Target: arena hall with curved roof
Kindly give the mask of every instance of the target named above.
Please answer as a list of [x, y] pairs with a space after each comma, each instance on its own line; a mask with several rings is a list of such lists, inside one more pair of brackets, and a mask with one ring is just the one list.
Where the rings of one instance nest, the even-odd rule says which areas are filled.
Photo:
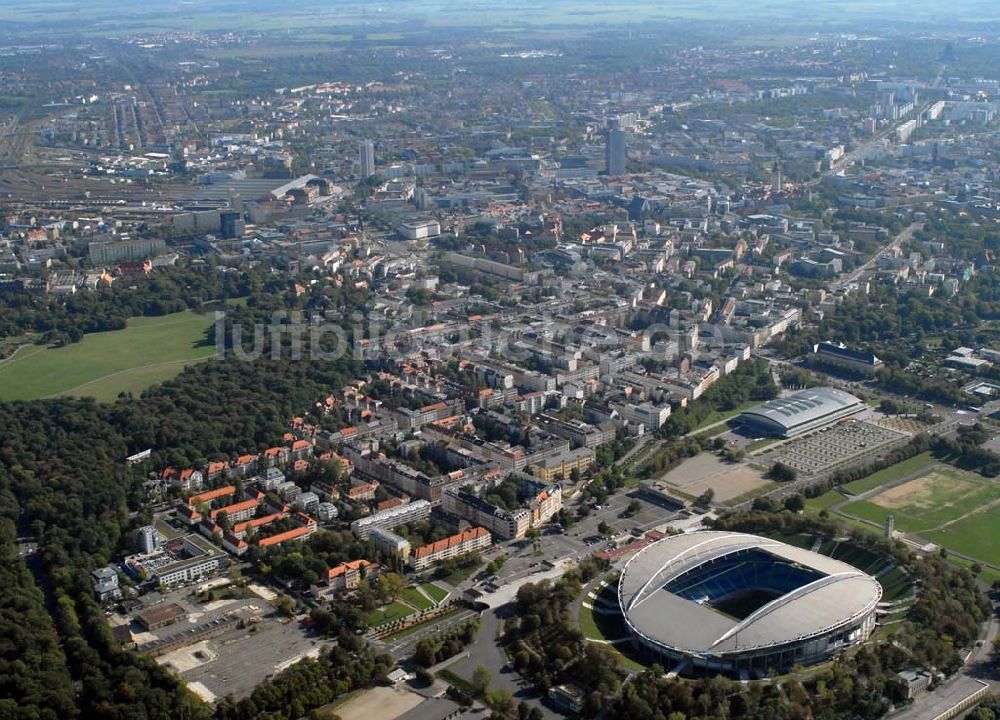
[[876, 624], [876, 608], [883, 591], [876, 579], [843, 562], [771, 539], [747, 534], [719, 531], [703, 531], [665, 538], [639, 551], [625, 566], [617, 589], [621, 612], [637, 646], [652, 659], [692, 671], [727, 672], [745, 677], [770, 675], [800, 665], [820, 662], [868, 639]]
[[752, 430], [770, 435], [790, 437], [816, 429], [863, 410], [866, 406], [860, 399], [844, 391], [829, 387], [817, 387], [799, 391], [785, 397], [772, 400], [744, 411], [738, 418], [738, 423]]

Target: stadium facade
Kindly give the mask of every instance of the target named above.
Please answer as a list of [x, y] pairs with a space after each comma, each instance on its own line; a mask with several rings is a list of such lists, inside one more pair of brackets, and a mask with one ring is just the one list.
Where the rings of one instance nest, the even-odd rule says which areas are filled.
[[866, 406], [859, 398], [839, 389], [827, 387], [816, 387], [796, 392], [783, 398], [777, 398], [749, 409], [739, 415], [737, 423], [754, 432], [785, 437], [791, 437], [812, 431], [863, 410]]
[[744, 677], [763, 677], [786, 671], [794, 666], [818, 663], [868, 639], [876, 625], [876, 608], [883, 591], [877, 580], [846, 563], [774, 540], [748, 534], [719, 531], [705, 531], [670, 537], [643, 548], [625, 565], [617, 590], [621, 613], [638, 649], [648, 658], [683, 672], [722, 672]]

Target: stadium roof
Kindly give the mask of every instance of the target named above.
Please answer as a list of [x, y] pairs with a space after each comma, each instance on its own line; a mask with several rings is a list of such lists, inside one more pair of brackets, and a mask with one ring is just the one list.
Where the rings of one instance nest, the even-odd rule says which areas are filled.
[[[626, 619], [634, 631], [659, 644], [690, 654], [713, 655], [736, 653], [789, 643], [820, 635], [860, 618], [873, 611], [883, 592], [876, 580], [846, 563], [771, 539], [740, 533], [705, 531], [670, 537], [644, 548], [626, 565], [619, 586], [619, 600]], [[812, 570], [820, 577], [760, 607], [741, 621], [707, 606], [663, 589], [665, 585], [686, 572], [742, 550], [759, 550], [774, 556], [778, 560]]]
[[863, 407], [862, 400], [844, 391], [829, 387], [817, 387], [799, 391], [785, 397], [772, 400], [744, 411], [740, 416], [740, 421], [756, 423], [785, 432], [827, 420], [832, 421]]

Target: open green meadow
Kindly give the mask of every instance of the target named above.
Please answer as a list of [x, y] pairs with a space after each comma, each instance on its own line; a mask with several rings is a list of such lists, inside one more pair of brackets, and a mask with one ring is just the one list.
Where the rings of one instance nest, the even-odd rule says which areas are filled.
[[917, 534], [926, 540], [990, 563], [1000, 564], [1000, 535], [994, 531], [1000, 526], [1000, 485], [978, 475], [937, 464], [927, 465], [927, 471], [915, 478], [884, 490], [866, 500], [852, 502], [840, 509], [843, 514], [882, 525], [889, 514], [894, 515], [896, 529]]
[[426, 593], [437, 603], [440, 603], [446, 599], [448, 594], [448, 591], [432, 583], [423, 583], [420, 587]]
[[410, 615], [414, 614], [415, 610], [400, 602], [396, 601], [382, 608], [368, 614], [366, 620], [370, 626], [375, 627], [408, 617]]
[[852, 494], [857, 495], [906, 477], [928, 467], [935, 462], [930, 452], [925, 452], [874, 473], [868, 476], [852, 482], [843, 487]]
[[415, 588], [408, 587], [399, 593], [399, 597], [408, 604], [420, 611], [427, 610], [434, 606], [434, 603], [423, 595]]
[[137, 393], [150, 386], [174, 377], [187, 365], [213, 355], [214, 347], [206, 343], [206, 332], [213, 323], [213, 316], [186, 311], [166, 316], [131, 318], [125, 330], [88, 334], [79, 342], [64, 347], [32, 346], [23, 347], [0, 365], [0, 400], [28, 400], [61, 395], [92, 397], [102, 401], [112, 401], [122, 392]]

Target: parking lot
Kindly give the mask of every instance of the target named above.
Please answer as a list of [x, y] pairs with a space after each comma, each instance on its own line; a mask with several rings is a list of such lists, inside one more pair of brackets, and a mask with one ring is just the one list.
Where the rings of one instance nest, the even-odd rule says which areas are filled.
[[281, 619], [271, 616], [248, 628], [233, 630], [199, 645], [197, 649], [202, 655], [203, 662], [193, 664], [179, 673], [192, 689], [202, 695], [203, 699], [210, 700], [230, 695], [237, 699], [248, 696], [255, 686], [267, 678], [303, 658], [317, 656], [323, 646], [330, 642], [306, 634], [298, 622]]
[[[679, 513], [660, 506], [641, 497], [637, 488], [626, 493], [620, 492], [608, 498], [606, 504], [592, 507], [588, 515], [576, 523], [565, 534], [546, 534], [539, 538], [536, 545], [530, 541], [523, 541], [520, 546], [510, 545], [494, 549], [484, 555], [485, 561], [505, 552], [509, 557], [497, 575], [501, 585], [514, 582], [521, 578], [544, 570], [545, 564], [565, 560], [578, 560], [606, 547], [610, 537], [633, 533], [642, 534], [649, 530], [663, 526], [679, 518]], [[628, 506], [634, 499], [638, 501], [640, 510], [634, 515], [628, 516]], [[608, 524], [610, 531], [608, 538], [603, 537], [597, 527], [603, 522]]]
[[800, 473], [808, 475], [821, 473], [831, 468], [896, 442], [905, 441], [910, 435], [901, 431], [858, 420], [849, 420], [821, 429], [808, 435], [791, 440], [757, 455], [761, 462], [769, 465], [780, 462], [791, 467]]

